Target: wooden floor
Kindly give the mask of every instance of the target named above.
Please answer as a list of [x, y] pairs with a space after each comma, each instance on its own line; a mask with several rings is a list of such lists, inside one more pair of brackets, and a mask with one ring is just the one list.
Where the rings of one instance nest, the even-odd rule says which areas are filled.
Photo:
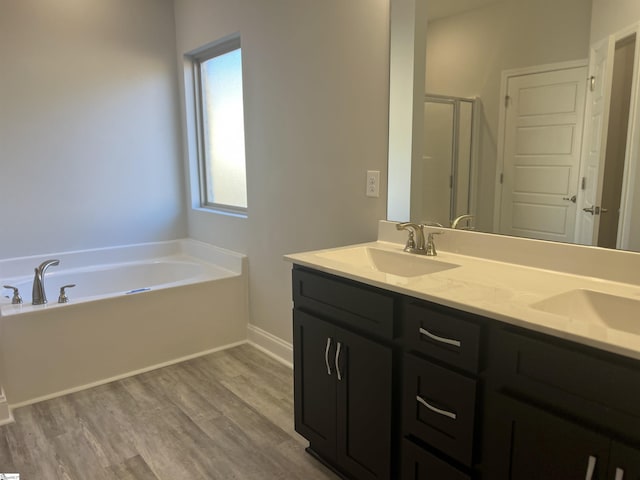
[[0, 427], [0, 471], [21, 473], [20, 480], [104, 480], [291, 479], [337, 479], [303, 450], [306, 444], [293, 430], [292, 371], [250, 346], [238, 347], [87, 390], [14, 410], [16, 423]]

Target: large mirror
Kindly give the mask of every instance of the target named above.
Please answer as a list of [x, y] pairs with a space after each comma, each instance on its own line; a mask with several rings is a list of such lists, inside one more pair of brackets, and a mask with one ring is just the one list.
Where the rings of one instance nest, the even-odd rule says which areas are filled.
[[[640, 167], [638, 163], [640, 140], [639, 76], [640, 0], [392, 0], [392, 41], [388, 220], [440, 224], [447, 227], [467, 228], [485, 232], [640, 251]], [[400, 154], [396, 118], [400, 109], [393, 75], [399, 76], [398, 42], [407, 42], [407, 50], [417, 56], [409, 66], [422, 70], [413, 78], [423, 85], [413, 85], [412, 115], [404, 125], [412, 131], [410, 146]], [[400, 3], [404, 11], [404, 26], [396, 25]], [[406, 28], [409, 9], [418, 16], [410, 24], [415, 31]], [[393, 35], [403, 28], [403, 38]]]

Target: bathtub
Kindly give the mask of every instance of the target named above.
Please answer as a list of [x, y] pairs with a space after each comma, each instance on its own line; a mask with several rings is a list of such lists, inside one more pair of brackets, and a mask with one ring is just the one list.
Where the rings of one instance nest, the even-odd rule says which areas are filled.
[[[24, 303], [20, 305], [10, 304], [11, 290], [2, 288], [0, 298], [0, 380], [8, 405], [13, 408], [97, 385], [239, 344], [246, 340], [248, 317], [248, 287], [246, 258], [242, 255], [188, 239], [182, 240], [0, 260], [0, 286], [11, 285], [18, 287]], [[34, 267], [51, 258], [59, 259], [61, 264], [48, 268], [45, 277], [46, 305], [31, 305], [31, 291]], [[60, 287], [69, 284], [77, 285], [67, 290], [68, 303], [57, 303]]]

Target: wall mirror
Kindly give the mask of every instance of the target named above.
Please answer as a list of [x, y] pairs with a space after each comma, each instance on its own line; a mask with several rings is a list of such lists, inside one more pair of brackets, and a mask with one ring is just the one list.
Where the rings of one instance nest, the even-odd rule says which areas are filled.
[[[640, 2], [633, 0], [392, 0], [392, 22], [388, 220], [440, 224], [448, 228], [456, 218], [466, 214], [455, 226], [485, 232], [640, 251], [640, 108], [639, 104]], [[413, 74], [413, 90], [398, 81]], [[403, 100], [398, 90], [411, 91], [412, 98]]]

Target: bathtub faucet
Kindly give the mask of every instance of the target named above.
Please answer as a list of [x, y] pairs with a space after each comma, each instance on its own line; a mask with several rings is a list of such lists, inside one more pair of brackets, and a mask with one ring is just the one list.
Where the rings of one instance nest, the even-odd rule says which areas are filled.
[[35, 270], [35, 274], [33, 283], [32, 296], [32, 305], [41, 305], [47, 303], [46, 295], [44, 285], [44, 278], [46, 270], [51, 266], [59, 265], [59, 260], [55, 259], [47, 260], [39, 265]]

